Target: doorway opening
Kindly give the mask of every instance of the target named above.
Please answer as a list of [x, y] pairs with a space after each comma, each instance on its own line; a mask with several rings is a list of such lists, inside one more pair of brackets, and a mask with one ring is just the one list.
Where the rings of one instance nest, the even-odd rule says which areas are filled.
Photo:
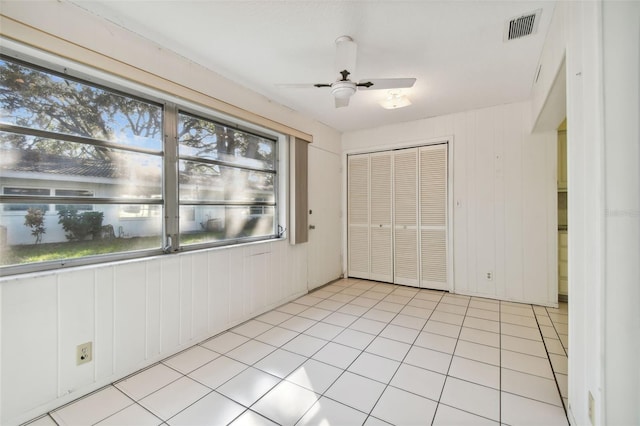
[[558, 302], [568, 302], [568, 204], [567, 200], [568, 196], [567, 175], [567, 120], [565, 118], [558, 128], [557, 145], [557, 196], [558, 202], [557, 206], [558, 212]]

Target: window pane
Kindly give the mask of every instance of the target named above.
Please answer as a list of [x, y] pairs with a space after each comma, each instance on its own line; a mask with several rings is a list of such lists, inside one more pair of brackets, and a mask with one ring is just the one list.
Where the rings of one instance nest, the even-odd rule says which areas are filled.
[[58, 196], [81, 197], [93, 197], [94, 195], [93, 191], [89, 190], [66, 189], [56, 189], [55, 191], [55, 195]]
[[247, 238], [271, 236], [275, 233], [274, 218], [274, 207], [268, 206], [260, 206], [259, 212], [254, 206], [182, 206], [180, 212], [180, 242], [184, 245]]
[[[23, 196], [27, 198], [30, 196], [50, 196], [50, 189], [46, 188], [38, 188], [12, 187], [6, 186], [2, 188], [2, 195], [14, 195]], [[14, 203], [4, 205], [2, 210], [9, 211], [26, 212], [29, 208], [41, 210], [41, 211], [45, 212], [49, 210], [49, 204], [20, 204]], [[1, 221], [0, 226], [2, 226]]]
[[221, 161], [242, 166], [271, 170], [275, 170], [275, 142], [271, 140], [245, 132], [211, 121], [180, 113], [178, 131], [180, 156], [188, 156]]
[[[93, 205], [89, 204], [73, 204], [72, 207], [79, 211], [88, 211], [93, 210]], [[55, 210], [58, 211], [70, 208], [70, 205], [64, 205], [56, 204], [55, 206]]]
[[0, 122], [35, 129], [114, 142], [129, 146], [141, 147], [160, 151], [162, 147], [162, 108], [156, 105], [50, 73], [6, 60], [0, 59]]
[[[10, 204], [4, 204], [2, 210], [7, 211], [26, 212], [29, 208], [38, 209], [44, 211], [48, 211], [50, 206], [47, 204], [21, 204], [14, 203]], [[4, 226], [4, 225], [0, 220], [0, 226]]]
[[181, 160], [179, 164], [180, 188], [180, 201], [205, 201], [210, 202], [233, 201], [245, 202], [249, 201], [256, 202], [262, 201], [271, 203], [275, 202], [274, 173], [262, 172]]
[[[72, 142], [12, 134], [0, 131], [0, 178], [3, 184], [12, 185], [13, 182], [34, 187], [45, 187], [58, 186], [65, 182], [73, 182], [74, 190], [56, 189], [55, 194], [59, 196], [85, 197], [90, 196], [105, 198], [121, 198], [130, 197], [161, 198], [162, 178], [162, 158], [156, 155], [144, 154], [115, 149], [110, 149]], [[31, 193], [26, 195], [49, 195], [49, 188], [46, 194]], [[19, 144], [14, 136], [19, 136], [23, 143]]]
[[47, 188], [35, 188], [13, 187], [3, 187], [3, 195], [9, 195], [32, 196], [49, 196], [51, 191]]
[[[64, 189], [55, 189], [55, 196], [66, 197], [94, 197], [94, 192], [90, 190]], [[93, 210], [93, 204], [75, 204], [71, 206], [67, 205], [56, 205], [55, 207], [56, 211], [73, 207], [74, 208], [81, 211], [86, 211]]]
[[[120, 212], [126, 205], [94, 205], [94, 211], [83, 211], [76, 205], [60, 205], [57, 211], [50, 210], [40, 215], [34, 212], [20, 212], [12, 210], [12, 204], [2, 204], [0, 211], [0, 266], [4, 266], [63, 259], [70, 259], [94, 255], [124, 252], [146, 249], [157, 249], [161, 247], [162, 214], [150, 217], [120, 218]], [[142, 205], [141, 209], [155, 209], [161, 207], [156, 205]], [[37, 204], [30, 207], [37, 208]]]
[[137, 205], [122, 205], [120, 211], [119, 216], [121, 219], [130, 218], [150, 218], [155, 217], [159, 218], [162, 214], [162, 205], [140, 204]]

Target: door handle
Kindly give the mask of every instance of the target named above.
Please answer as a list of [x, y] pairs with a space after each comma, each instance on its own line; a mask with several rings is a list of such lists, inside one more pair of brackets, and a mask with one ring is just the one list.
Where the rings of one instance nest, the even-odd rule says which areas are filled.
[[309, 229], [312, 230], [314, 230], [316, 228], [315, 225], [309, 225]]

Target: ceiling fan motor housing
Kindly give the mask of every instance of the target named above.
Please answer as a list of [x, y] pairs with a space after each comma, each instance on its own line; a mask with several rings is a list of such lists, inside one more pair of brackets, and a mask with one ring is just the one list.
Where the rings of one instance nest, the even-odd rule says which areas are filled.
[[331, 93], [335, 98], [342, 99], [351, 97], [356, 91], [356, 84], [351, 81], [335, 81], [331, 86]]

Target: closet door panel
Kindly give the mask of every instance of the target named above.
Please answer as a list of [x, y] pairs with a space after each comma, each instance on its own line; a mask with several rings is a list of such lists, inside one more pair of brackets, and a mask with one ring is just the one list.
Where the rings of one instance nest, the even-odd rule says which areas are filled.
[[393, 257], [392, 230], [390, 227], [382, 228], [376, 228], [372, 227], [370, 232], [371, 240], [370, 274], [370, 278], [377, 281], [388, 282], [393, 283]]
[[448, 290], [450, 287], [448, 281], [447, 212], [447, 145], [434, 145], [420, 148], [420, 247], [421, 287]]
[[422, 270], [421, 279], [421, 287], [436, 289], [448, 290], [447, 269], [447, 252], [446, 235], [445, 231], [439, 230], [421, 230], [421, 266]]
[[352, 156], [348, 158], [348, 239], [348, 275], [352, 277], [369, 279], [370, 255], [369, 224], [369, 156], [365, 154]]
[[406, 226], [417, 227], [417, 149], [406, 149], [394, 152], [394, 202], [395, 216], [394, 225], [397, 227]]
[[370, 279], [386, 282], [393, 282], [393, 234], [392, 230], [393, 204], [392, 196], [393, 192], [392, 156], [390, 152], [370, 153], [370, 236], [371, 240], [370, 249]]
[[394, 283], [412, 286], [418, 286], [418, 268], [417, 235], [415, 228], [411, 229], [396, 228], [395, 233], [395, 256]]
[[417, 202], [418, 196], [418, 152], [416, 148], [394, 151], [393, 177], [394, 207], [394, 283], [415, 286], [419, 286], [418, 245], [418, 206]]
[[351, 277], [369, 279], [369, 235], [367, 227], [353, 226], [349, 228], [348, 238], [349, 240], [349, 276]]

